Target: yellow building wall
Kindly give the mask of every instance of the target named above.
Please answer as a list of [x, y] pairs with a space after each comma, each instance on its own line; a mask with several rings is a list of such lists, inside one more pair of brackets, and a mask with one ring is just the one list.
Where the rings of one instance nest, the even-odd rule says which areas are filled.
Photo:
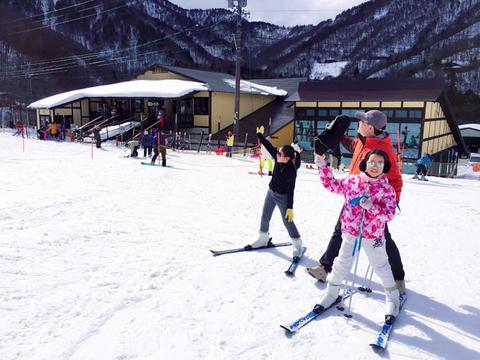
[[445, 116], [441, 108], [441, 107], [440, 103], [436, 102], [426, 102], [425, 119], [445, 118]]
[[194, 126], [197, 127], [208, 127], [209, 125], [209, 116], [207, 115], [194, 115]]
[[384, 108], [401, 108], [402, 106], [401, 102], [399, 101], [383, 101], [385, 102], [381, 102], [381, 107]]
[[342, 107], [352, 107], [356, 108], [360, 107], [360, 102], [350, 101], [346, 101], [342, 102]]
[[317, 103], [315, 102], [296, 102], [296, 107], [316, 107], [317, 105]]
[[81, 101], [81, 107], [82, 113], [84, 117], [90, 115], [89, 110], [89, 103], [88, 99], [84, 99], [82, 100]]
[[[429, 140], [424, 140], [422, 144], [422, 152], [426, 152], [434, 154], [457, 145], [445, 115], [439, 102], [426, 102], [425, 109], [425, 119], [436, 119], [431, 121], [424, 121], [423, 138]], [[437, 137], [433, 139], [427, 139], [431, 137]]]
[[361, 105], [363, 109], [364, 108], [379, 108], [380, 106], [380, 102], [370, 102], [362, 101]]
[[155, 72], [151, 70], [147, 70], [144, 74], [137, 75], [136, 80], [158, 80], [171, 79], [182, 80], [186, 80], [193, 81], [190, 79], [175, 73], [167, 71], [163, 72]]
[[422, 145], [422, 153], [427, 153], [434, 154], [457, 145], [457, 144], [452, 134], [447, 135], [437, 138], [428, 140], [423, 142]]
[[54, 113], [56, 114], [54, 115], [65, 115], [72, 116], [72, 109], [70, 108], [57, 108]]
[[201, 92], [199, 92], [194, 94], [193, 97], [209, 97], [209, 92], [205, 91]]
[[414, 108], [423, 108], [424, 106], [424, 102], [422, 101], [406, 101], [403, 103], [403, 107]]
[[[209, 125], [209, 116], [207, 115], [194, 115], [194, 126], [197, 127], [208, 127]], [[199, 92], [193, 95], [193, 97], [204, 97], [208, 98], [210, 97], [210, 93], [206, 91], [202, 92]], [[194, 108], [194, 104], [192, 99], [192, 111]], [[213, 131], [216, 131], [216, 128], [214, 128]]]
[[271, 142], [275, 147], [279, 147], [285, 145], [290, 145], [293, 141], [294, 129], [294, 125], [293, 121], [292, 121], [271, 136]]
[[76, 126], [81, 123], [81, 113], [80, 109], [73, 109], [73, 120]]
[[425, 139], [430, 137], [442, 135], [451, 133], [451, 130], [448, 124], [447, 120], [445, 120], [441, 119], [441, 120], [430, 121], [426, 121], [424, 124], [423, 138]]
[[[223, 129], [233, 123], [234, 113], [234, 104], [235, 94], [231, 93], [217, 92], [212, 92], [211, 108], [212, 126], [212, 131], [215, 132], [218, 130], [218, 122], [220, 122], [220, 129]], [[240, 99], [240, 119], [241, 119], [262, 107], [275, 100], [276, 96], [267, 96], [259, 95], [241, 94]]]
[[341, 103], [339, 101], [337, 102], [318, 102], [318, 107], [340, 107]]

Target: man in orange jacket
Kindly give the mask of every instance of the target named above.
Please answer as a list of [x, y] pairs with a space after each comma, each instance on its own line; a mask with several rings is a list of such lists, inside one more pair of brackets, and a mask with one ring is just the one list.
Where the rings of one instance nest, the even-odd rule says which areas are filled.
[[[358, 134], [357, 138], [353, 139], [344, 135], [342, 140], [342, 144], [345, 148], [353, 153], [349, 173], [354, 174], [360, 174], [359, 165], [365, 154], [374, 149], [382, 150], [387, 153], [392, 167], [386, 175], [390, 184], [395, 190], [397, 203], [399, 202], [401, 191], [403, 184], [401, 173], [396, 163], [396, 156], [393, 150], [393, 146], [389, 134], [384, 131], [387, 123], [387, 117], [380, 111], [376, 110], [372, 110], [367, 112], [358, 112], [354, 115], [359, 121]], [[320, 281], [324, 282], [331, 269], [334, 260], [338, 255], [342, 242], [340, 217], [328, 245], [327, 249], [320, 259], [320, 266], [305, 269], [308, 273]], [[386, 250], [395, 280], [400, 293], [405, 293], [405, 284], [404, 279], [405, 275], [399, 251], [390, 234], [387, 225], [384, 234], [386, 242]]]

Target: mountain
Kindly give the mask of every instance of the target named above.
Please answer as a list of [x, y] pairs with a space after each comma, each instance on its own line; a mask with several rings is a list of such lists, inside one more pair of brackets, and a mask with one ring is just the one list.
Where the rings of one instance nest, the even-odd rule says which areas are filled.
[[[14, 0], [3, 0], [0, 5], [0, 59], [2, 66], [0, 73], [0, 91], [9, 91], [28, 101], [70, 89], [130, 79], [155, 63], [230, 72], [234, 72], [236, 17], [227, 9], [186, 10], [166, 0], [27, 0], [19, 2]], [[461, 94], [470, 90], [480, 95], [480, 2], [476, 0], [435, 0], [425, 1], [403, 0], [374, 0], [345, 11], [332, 20], [324, 21], [316, 25], [298, 26], [289, 28], [262, 22], [243, 21], [243, 53], [242, 76], [248, 78], [306, 76], [313, 79], [334, 76], [342, 78], [407, 77], [445, 77]]]

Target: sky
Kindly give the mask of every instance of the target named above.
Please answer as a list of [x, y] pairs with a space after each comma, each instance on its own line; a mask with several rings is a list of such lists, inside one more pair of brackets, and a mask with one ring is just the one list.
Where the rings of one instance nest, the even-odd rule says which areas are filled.
[[[250, 21], [263, 21], [279, 25], [290, 26], [310, 24], [317, 24], [322, 21], [328, 19], [333, 18], [343, 11], [367, 1], [363, 0], [262, 0], [249, 0], [246, 8], [250, 13]], [[210, 8], [226, 8], [227, 4], [227, 0], [169, 0], [173, 3], [186, 9], [199, 8], [205, 9]]]

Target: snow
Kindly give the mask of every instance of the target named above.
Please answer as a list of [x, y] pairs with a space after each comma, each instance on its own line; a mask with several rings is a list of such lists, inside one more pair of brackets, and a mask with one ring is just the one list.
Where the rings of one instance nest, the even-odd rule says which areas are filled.
[[[283, 272], [288, 267], [291, 247], [213, 257], [208, 250], [243, 246], [256, 237], [263, 201], [270, 178], [247, 174], [258, 169], [258, 160], [238, 156], [231, 159], [215, 155], [169, 152], [168, 161], [174, 168], [141, 166], [140, 159], [124, 158], [122, 150], [109, 143], [98, 150], [88, 144], [25, 139], [24, 153], [22, 139], [0, 131], [0, 273], [0, 356], [2, 360], [27, 359], [378, 359], [368, 346], [383, 319], [383, 294], [377, 278], [373, 278], [373, 294], [354, 296], [352, 306], [353, 319], [347, 320], [335, 309], [289, 338], [278, 325], [295, 320], [318, 301], [325, 287], [303, 272], [304, 267], [314, 265], [326, 246], [342, 204], [342, 198], [324, 190], [314, 170], [300, 169], [295, 194], [295, 221], [308, 249], [294, 279], [286, 277]], [[430, 177], [430, 182], [418, 182], [405, 175], [400, 214], [389, 225], [402, 255], [409, 297], [404, 311], [400, 316], [384, 357], [395, 359], [480, 359], [480, 291], [480, 245], [478, 238], [480, 211], [480, 180], [476, 179], [447, 179]], [[277, 243], [290, 240], [276, 211], [271, 222], [271, 234]], [[358, 271], [363, 277], [367, 260], [362, 252]]]
[[348, 61], [339, 61], [337, 62], [325, 63], [321, 63], [315, 62], [312, 67], [310, 75], [310, 79], [314, 79], [323, 80], [326, 76], [336, 77], [340, 75], [345, 67], [348, 63]]
[[106, 85], [91, 87], [58, 94], [39, 100], [29, 105], [28, 107], [37, 109], [46, 108], [50, 108], [84, 98], [93, 97], [146, 97], [169, 98], [177, 98], [191, 93], [197, 91], [208, 91], [207, 86], [198, 82], [179, 80], [174, 80], [168, 79], [166, 80], [135, 80]]
[[466, 129], [473, 129], [479, 131], [480, 131], [480, 124], [476, 123], [470, 123], [472, 124], [467, 124], [459, 125], [459, 129], [461, 130]]
[[388, 14], [389, 10], [388, 8], [382, 8], [378, 10], [378, 11], [374, 13], [373, 18], [374, 20], [378, 20], [384, 17]]
[[[262, 85], [250, 81], [244, 80], [240, 80], [240, 91], [246, 93], [258, 94], [265, 95], [285, 96], [288, 94], [285, 90], [274, 87]], [[235, 88], [235, 80], [226, 78], [222, 80], [233, 88]]]
[[[119, 125], [110, 126], [101, 128], [100, 132], [100, 136], [102, 140], [102, 141], [115, 136], [120, 135], [131, 129], [140, 125], [142, 123], [133, 121], [128, 121], [130, 122], [126, 122]], [[93, 134], [89, 134], [86, 138], [87, 139], [93, 139]]]
[[[167, 80], [135, 80], [106, 85], [91, 87], [58, 94], [42, 99], [30, 104], [28, 108], [39, 109], [51, 108], [85, 98], [92, 97], [127, 97], [131, 98], [140, 97], [171, 98], [178, 98], [196, 91], [209, 91], [208, 85], [198, 82], [179, 80], [165, 79]], [[241, 91], [256, 94], [266, 95], [287, 96], [287, 91], [273, 87], [260, 85], [249, 81], [241, 80]], [[224, 79], [224, 82], [235, 88], [235, 80]]]

